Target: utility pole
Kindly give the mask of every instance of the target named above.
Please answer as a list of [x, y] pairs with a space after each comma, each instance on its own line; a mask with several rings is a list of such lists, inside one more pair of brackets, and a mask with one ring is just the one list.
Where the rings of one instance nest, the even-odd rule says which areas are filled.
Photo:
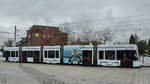
[[16, 32], [21, 30], [17, 30], [17, 28], [15, 24], [14, 36], [14, 42], [16, 47], [17, 34], [18, 33]]
[[15, 26], [14, 37], [15, 47], [16, 45], [16, 33], [17, 29], [15, 24]]

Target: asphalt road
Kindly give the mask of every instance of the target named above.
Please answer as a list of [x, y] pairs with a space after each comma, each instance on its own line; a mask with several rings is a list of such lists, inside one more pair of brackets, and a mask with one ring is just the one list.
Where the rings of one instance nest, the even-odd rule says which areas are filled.
[[[111, 67], [98, 67], [80, 66], [60, 65], [42, 64], [24, 63], [23, 63], [21, 68], [20, 69], [19, 63], [5, 63], [1, 62], [0, 65], [0, 84], [150, 84], [150, 67], [133, 68], [129, 68]], [[146, 58], [145, 61], [145, 66], [148, 66], [150, 63], [149, 58]]]
[[45, 65], [33, 64], [29, 65], [27, 64], [22, 65], [31, 69], [38, 70], [38, 71], [48, 75], [49, 76], [55, 79], [60, 80], [67, 84], [150, 84], [150, 68], [146, 67], [147, 68], [141, 67], [143, 68], [121, 68], [101, 67], [94, 67], [80, 66], [58, 65]]
[[4, 63], [0, 62], [0, 84], [42, 84], [40, 83], [36, 80], [29, 74], [25, 72], [21, 69], [20, 70], [19, 64], [15, 63]]

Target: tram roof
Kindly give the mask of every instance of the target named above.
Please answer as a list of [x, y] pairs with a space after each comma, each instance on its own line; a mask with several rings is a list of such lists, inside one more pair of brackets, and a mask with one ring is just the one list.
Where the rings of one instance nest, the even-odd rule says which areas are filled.
[[6, 47], [5, 46], [4, 51], [19, 51], [19, 47]]
[[71, 47], [76, 48], [93, 48], [93, 45], [65, 45], [64, 48], [73, 48]]
[[43, 48], [60, 48], [60, 46], [43, 46]]
[[60, 46], [43, 46], [43, 49], [60, 49]]
[[100, 49], [98, 48], [103, 49], [127, 49], [125, 50], [130, 49], [128, 50], [133, 49], [137, 49], [137, 46], [133, 44], [129, 44], [131, 45], [98, 45], [97, 48]]
[[35, 46], [29, 47], [31, 46], [24, 46], [26, 47], [22, 47], [22, 51], [40, 51], [41, 46]]

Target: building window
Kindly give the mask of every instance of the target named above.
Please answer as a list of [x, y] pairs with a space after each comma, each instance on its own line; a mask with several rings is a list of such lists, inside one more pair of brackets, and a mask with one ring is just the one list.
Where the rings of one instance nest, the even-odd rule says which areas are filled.
[[114, 60], [115, 58], [115, 51], [105, 51], [105, 59], [110, 60]]
[[31, 34], [28, 34], [28, 38], [31, 38]]
[[39, 37], [41, 35], [39, 33], [35, 33], [34, 35], [35, 37]]
[[43, 38], [46, 38], [46, 35], [43, 35]]

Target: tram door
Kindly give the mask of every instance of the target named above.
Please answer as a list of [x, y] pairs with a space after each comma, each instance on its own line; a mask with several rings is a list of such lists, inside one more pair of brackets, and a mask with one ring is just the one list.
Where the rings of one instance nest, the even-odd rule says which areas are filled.
[[33, 61], [36, 62], [40, 62], [39, 59], [40, 56], [40, 52], [38, 51], [33, 51]]
[[6, 51], [4, 52], [4, 56], [7, 62], [8, 60], [9, 62], [10, 52], [11, 51]]
[[22, 54], [22, 60], [21, 58], [22, 62], [27, 62], [27, 59], [28, 51], [23, 51]]
[[92, 65], [92, 50], [84, 50], [82, 51], [83, 61], [83, 65]]
[[121, 51], [117, 51], [117, 59], [121, 61], [121, 66], [132, 67], [133, 67], [134, 53], [134, 51], [126, 50], [119, 50]]

